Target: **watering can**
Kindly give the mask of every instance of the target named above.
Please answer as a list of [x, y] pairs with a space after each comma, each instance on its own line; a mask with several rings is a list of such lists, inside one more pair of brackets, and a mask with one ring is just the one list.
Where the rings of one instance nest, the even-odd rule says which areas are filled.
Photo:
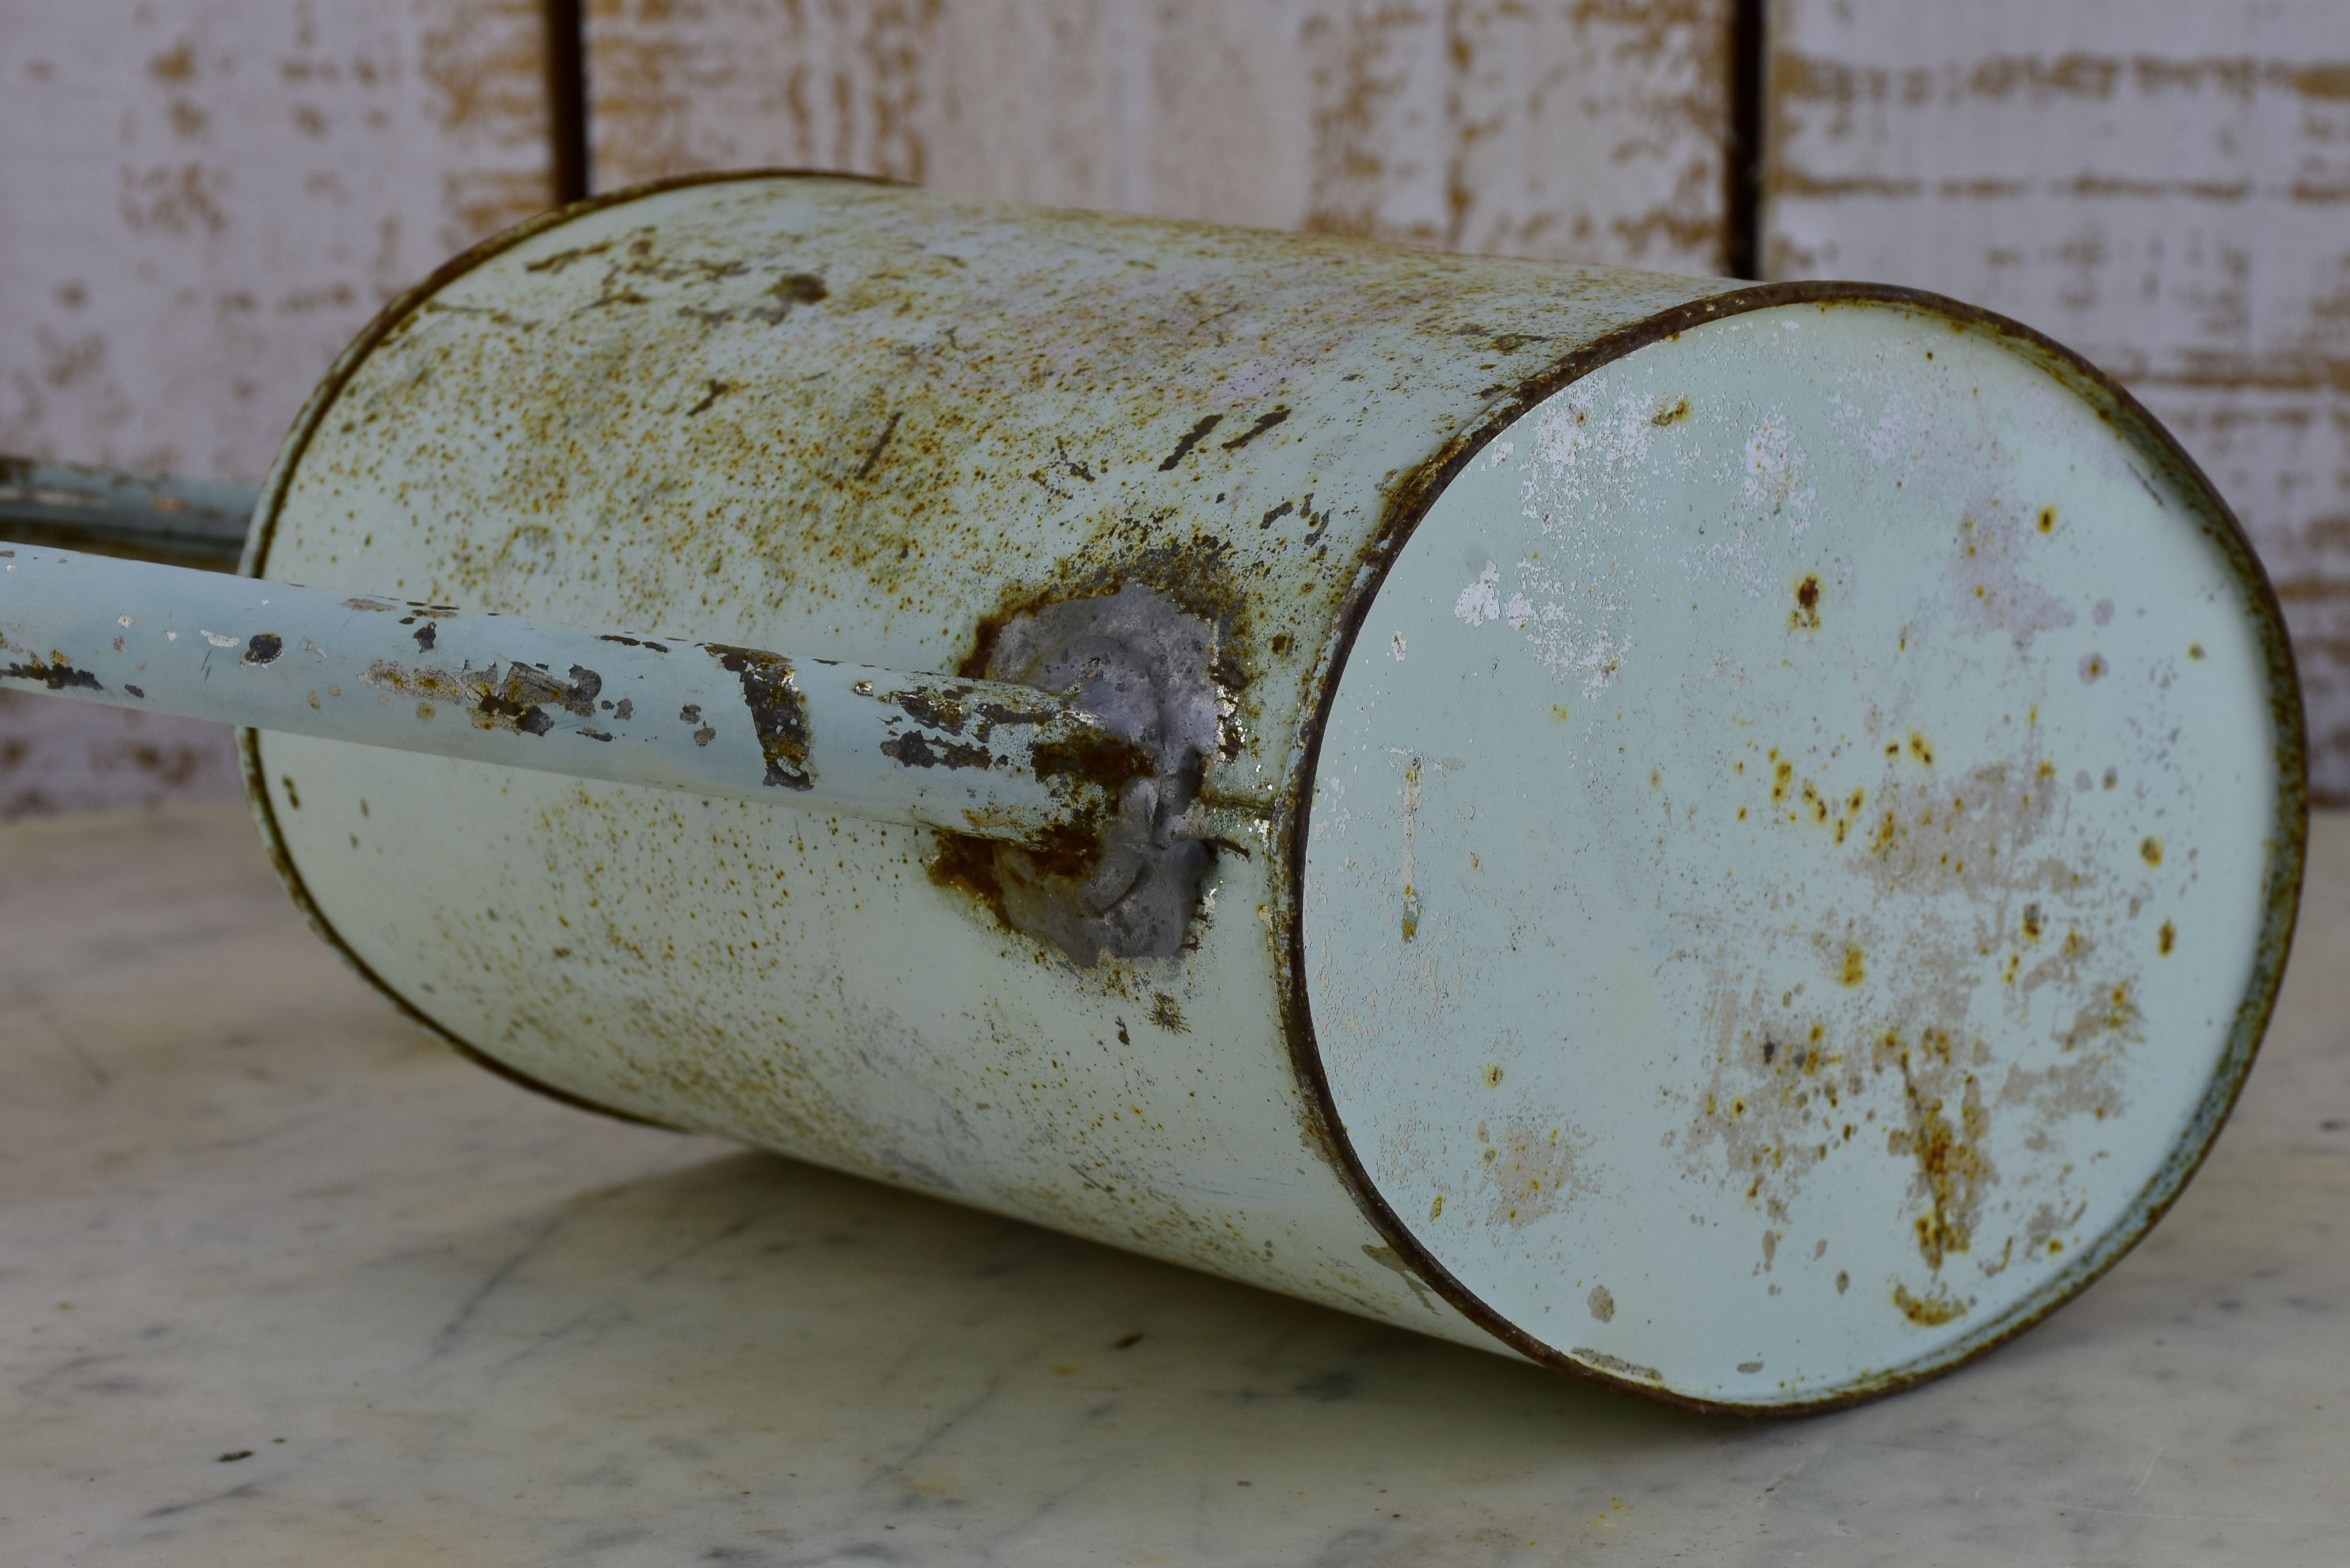
[[481, 1063], [577, 1105], [716, 1134], [1704, 1409], [1792, 1413], [1868, 1397], [1949, 1371], [2078, 1293], [2147, 1231], [2209, 1149], [2257, 1049], [2289, 947], [2305, 839], [2302, 714], [2278, 605], [2240, 527], [2179, 446], [2108, 378], [2026, 327], [1908, 289], [1673, 277], [984, 202], [843, 177], [761, 173], [669, 182], [567, 207], [475, 247], [390, 306], [317, 389], [259, 493], [238, 575], [0, 545], [0, 677], [12, 688], [234, 722], [266, 846], [317, 932], [400, 1007]]

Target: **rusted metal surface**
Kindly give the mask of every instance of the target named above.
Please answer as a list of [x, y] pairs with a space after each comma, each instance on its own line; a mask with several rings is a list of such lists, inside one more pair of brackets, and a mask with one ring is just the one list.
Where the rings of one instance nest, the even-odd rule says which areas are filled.
[[[297, 897], [347, 954], [421, 1018], [528, 1080], [653, 1121], [708, 1129], [1707, 1408], [1793, 1409], [1868, 1396], [1959, 1364], [2080, 1287], [2139, 1234], [2201, 1156], [2257, 1043], [2289, 937], [2301, 853], [2299, 711], [2273, 600], [2226, 511], [2136, 405], [2061, 350], [1997, 321], [1898, 291], [1753, 287], [974, 202], [840, 179], [765, 175], [650, 190], [524, 228], [448, 267], [379, 319], [312, 400], [267, 488], [246, 571], [567, 624], [685, 626], [707, 642], [1051, 685], [1076, 658], [1133, 701], [1120, 734], [1152, 764], [1095, 757], [1128, 815], [1110, 881], [960, 835], [255, 734], [246, 744], [258, 812]], [[1066, 931], [1023, 911], [1023, 884], [1086, 898], [1150, 888], [1132, 928], [1162, 930], [1191, 864], [1201, 877], [1172, 953], [1072, 962]], [[1849, 1153], [1807, 1155], [1817, 1066], [1862, 1113]], [[1834, 1237], [1846, 1282], [1780, 1253]], [[2015, 1203], [2066, 1199], [2045, 1237]]]
[[915, 182], [949, 192], [1436, 244], [1449, 249], [1704, 273], [1724, 270], [1731, 0], [1595, 5], [1577, 0], [1480, 0], [1435, 7], [1217, 0], [1172, 6], [1132, 0], [936, 0], [924, 4], [865, 4], [846, 0], [599, 0], [587, 8], [596, 171], [603, 188], [705, 170], [766, 164], [851, 170]]
[[[0, 9], [0, 452], [247, 484], [262, 473], [305, 397], [336, 354], [382, 303], [449, 253], [547, 205], [551, 198], [536, 0], [429, 0], [393, 8], [349, 0], [223, 5], [204, 0], [156, 0], [134, 6], [23, 3]], [[219, 797], [236, 772], [232, 737], [223, 729], [99, 708], [57, 708], [0, 699], [0, 815]]]
[[2129, 6], [2126, 36], [2106, 10], [2000, 1], [1964, 7], [1842, 5], [1821, 0], [1772, 0], [1766, 276], [1884, 278], [1967, 297], [2053, 333], [2121, 379], [2167, 423], [2230, 498], [2278, 584], [2311, 706], [2313, 785], [2324, 804], [2350, 803], [2350, 319], [2342, 307], [2350, 264], [2350, 41], [2334, 0], [2293, 0], [2246, 9], [2166, 0]]

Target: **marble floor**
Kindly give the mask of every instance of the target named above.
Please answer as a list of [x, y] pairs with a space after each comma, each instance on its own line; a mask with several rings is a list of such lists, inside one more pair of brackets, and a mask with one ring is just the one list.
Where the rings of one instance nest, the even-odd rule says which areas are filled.
[[1523, 1366], [777, 1158], [589, 1116], [536, 1098], [455, 1058], [349, 976], [300, 924], [234, 805], [18, 823], [0, 834], [0, 1563], [36, 1564], [334, 1564], [1300, 1563], [2314, 1564], [2350, 1562], [2350, 818], [2321, 821], [2297, 954], [2276, 1026], [2234, 1121], [2175, 1212], [2105, 1281], [2025, 1337], [1940, 1383], [1853, 1411], [1775, 1424], [1689, 1417]]

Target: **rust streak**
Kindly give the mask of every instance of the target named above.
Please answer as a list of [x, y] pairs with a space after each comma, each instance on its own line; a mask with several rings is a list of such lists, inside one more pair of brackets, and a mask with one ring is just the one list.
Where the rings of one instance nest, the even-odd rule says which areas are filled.
[[790, 662], [778, 654], [712, 643], [706, 649], [723, 669], [737, 675], [766, 766], [764, 784], [802, 792], [814, 788], [814, 774], [809, 763], [811, 740], [806, 712]]

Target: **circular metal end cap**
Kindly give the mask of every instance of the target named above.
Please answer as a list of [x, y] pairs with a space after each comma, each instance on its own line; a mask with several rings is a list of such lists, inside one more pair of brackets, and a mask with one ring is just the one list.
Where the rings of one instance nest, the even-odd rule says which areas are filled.
[[2302, 804], [2299, 716], [2274, 601], [2224, 507], [2142, 410], [2073, 358], [2003, 322], [1890, 293], [1765, 306], [1656, 338], [1560, 389], [1491, 436], [1428, 507], [1365, 615], [1333, 698], [1315, 776], [1304, 871], [1303, 969], [1328, 1107], [1394, 1237], [1462, 1308], [1524, 1353], [1687, 1403], [1786, 1411], [1866, 1397], [1950, 1367], [2035, 1320], [2116, 1260], [2176, 1195], [2230, 1105], [2274, 994], [2298, 884]]

